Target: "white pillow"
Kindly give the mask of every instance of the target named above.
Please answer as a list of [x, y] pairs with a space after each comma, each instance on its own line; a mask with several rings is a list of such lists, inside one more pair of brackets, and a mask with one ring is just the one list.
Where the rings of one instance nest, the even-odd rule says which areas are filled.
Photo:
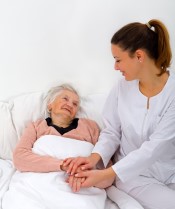
[[91, 94], [86, 97], [82, 98], [82, 104], [81, 102], [82, 109], [78, 115], [78, 116], [88, 118], [93, 120], [96, 121], [100, 128], [103, 129], [104, 127], [103, 121], [102, 114], [103, 107], [107, 97], [107, 94]]
[[33, 93], [28, 93], [21, 95], [15, 97], [10, 99], [9, 103], [13, 106], [11, 111], [12, 113], [12, 118], [17, 134], [17, 135], [19, 139], [23, 131], [27, 124], [31, 121], [35, 121], [40, 118], [45, 118], [47, 114], [45, 110], [44, 109], [44, 103], [45, 93], [43, 92], [31, 92]]
[[11, 106], [6, 102], [0, 102], [0, 158], [5, 159], [11, 159], [12, 157], [12, 152], [14, 148], [16, 145], [17, 140], [17, 136], [16, 131], [14, 125], [12, 121], [11, 114]]

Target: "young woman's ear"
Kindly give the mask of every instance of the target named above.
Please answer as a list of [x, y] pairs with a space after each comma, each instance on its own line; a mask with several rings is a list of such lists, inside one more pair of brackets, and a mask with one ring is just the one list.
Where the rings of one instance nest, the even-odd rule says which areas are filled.
[[139, 49], [137, 50], [136, 51], [136, 56], [139, 62], [143, 62], [144, 58], [144, 51]]

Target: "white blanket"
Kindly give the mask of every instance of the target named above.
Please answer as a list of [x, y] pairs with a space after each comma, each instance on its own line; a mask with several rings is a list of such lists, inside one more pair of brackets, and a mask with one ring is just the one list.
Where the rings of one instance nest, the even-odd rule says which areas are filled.
[[[20, 172], [16, 171], [12, 178], [9, 189], [6, 193], [3, 199], [2, 206], [3, 209], [64, 209], [90, 209], [101, 209], [105, 208], [106, 194], [105, 190], [96, 188], [94, 187], [86, 189], [82, 189], [77, 193], [73, 193], [68, 185], [65, 181], [66, 175], [64, 172], [34, 173], [35, 172]], [[63, 159], [67, 157], [74, 156], [87, 156], [90, 154], [93, 147], [91, 143], [83, 141], [55, 136], [46, 135], [37, 140], [34, 146], [33, 151], [41, 155], [50, 155], [59, 158]]]
[[15, 170], [11, 161], [9, 160], [4, 160], [0, 159], [0, 209], [1, 209], [1, 204], [4, 194], [8, 189], [8, 188], [10, 181], [11, 178], [15, 171]]

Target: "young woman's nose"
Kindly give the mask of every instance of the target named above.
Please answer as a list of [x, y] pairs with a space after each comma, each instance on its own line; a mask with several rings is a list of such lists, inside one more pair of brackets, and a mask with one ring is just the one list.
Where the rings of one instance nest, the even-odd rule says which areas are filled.
[[114, 69], [116, 70], [120, 70], [118, 64], [116, 62], [114, 65]]

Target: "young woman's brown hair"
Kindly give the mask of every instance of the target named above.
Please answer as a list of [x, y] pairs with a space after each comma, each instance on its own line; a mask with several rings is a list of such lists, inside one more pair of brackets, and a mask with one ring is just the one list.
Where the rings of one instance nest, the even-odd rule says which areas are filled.
[[162, 75], [167, 69], [170, 66], [171, 62], [172, 54], [170, 45], [169, 36], [167, 29], [164, 24], [160, 21], [155, 19], [151, 19], [148, 23], [144, 24], [137, 22], [131, 23], [126, 25], [114, 34], [111, 40], [111, 43], [115, 45], [119, 45], [123, 50], [128, 50], [126, 51], [130, 52], [131, 57], [133, 53], [138, 49], [144, 49], [147, 53], [149, 57], [155, 61], [156, 66], [160, 69], [160, 74], [158, 75]]

